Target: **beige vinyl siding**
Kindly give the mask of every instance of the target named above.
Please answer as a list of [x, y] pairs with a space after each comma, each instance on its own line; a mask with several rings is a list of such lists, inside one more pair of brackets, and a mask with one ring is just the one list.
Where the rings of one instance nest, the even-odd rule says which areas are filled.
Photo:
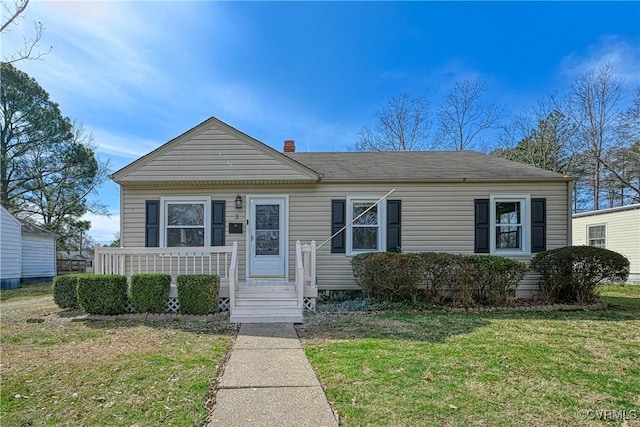
[[0, 280], [7, 281], [11, 281], [11, 283], [19, 283], [21, 275], [21, 223], [16, 219], [4, 208], [0, 207]]
[[584, 245], [588, 244], [587, 238], [588, 226], [597, 225], [606, 225], [606, 248], [625, 255], [630, 260], [630, 280], [636, 282], [640, 282], [640, 205], [638, 208], [610, 212], [596, 213], [584, 216], [578, 215], [573, 218], [573, 245]]
[[259, 180], [309, 180], [309, 176], [302, 173], [300, 169], [282, 163], [295, 163], [287, 158], [278, 159], [271, 153], [264, 152], [267, 148], [241, 141], [218, 127], [215, 123], [211, 123], [205, 129], [178, 144], [167, 145], [160, 156], [154, 156], [121, 179], [125, 181], [219, 181], [242, 180], [246, 181]]
[[[384, 185], [380, 184], [324, 184], [310, 185], [202, 187], [189, 189], [161, 188], [148, 189], [123, 187], [123, 231], [122, 236], [124, 246], [144, 246], [145, 200], [158, 200], [163, 196], [208, 195], [214, 200], [226, 199], [226, 244], [230, 246], [235, 239], [240, 247], [239, 273], [241, 280], [245, 279], [246, 223], [246, 194], [289, 195], [289, 278], [294, 279], [295, 240], [305, 243], [314, 240], [319, 244], [331, 236], [331, 200], [361, 195], [382, 196], [395, 187], [396, 191], [388, 198], [402, 200], [402, 250], [407, 251], [441, 251], [472, 254], [474, 246], [474, 198], [489, 198], [490, 193], [519, 194], [528, 194], [532, 197], [543, 197], [547, 199], [547, 249], [567, 246], [568, 209], [567, 196], [567, 182], [540, 183], [486, 184], [473, 183]], [[317, 251], [317, 281], [320, 289], [352, 289], [354, 285], [348, 256], [330, 253], [330, 242]], [[228, 222], [243, 222], [243, 235], [228, 234]], [[535, 287], [535, 280], [529, 276], [520, 287], [525, 291]], [[244, 205], [241, 210], [234, 209], [234, 201], [237, 193], [243, 197]], [[516, 258], [526, 262], [531, 256], [522, 256]]]
[[51, 237], [46, 237], [27, 234], [23, 233], [22, 242], [22, 279], [37, 278], [55, 277], [56, 273], [55, 246], [55, 239]]

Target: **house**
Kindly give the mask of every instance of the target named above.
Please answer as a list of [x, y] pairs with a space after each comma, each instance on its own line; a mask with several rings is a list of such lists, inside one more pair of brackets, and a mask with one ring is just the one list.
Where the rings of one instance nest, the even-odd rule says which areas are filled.
[[[162, 261], [174, 270], [219, 263], [223, 253], [231, 258], [221, 276], [231, 284], [222, 288], [220, 297], [231, 305], [231, 320], [251, 321], [251, 314], [287, 313], [285, 297], [273, 290], [291, 292], [299, 298], [298, 307], [313, 307], [318, 291], [355, 289], [350, 262], [351, 256], [368, 251], [442, 251], [458, 253], [491, 253], [528, 261], [534, 253], [570, 244], [572, 179], [556, 173], [473, 152], [391, 152], [295, 153], [295, 141], [286, 141], [281, 153], [215, 118], [211, 118], [111, 175], [121, 190], [121, 249], [96, 248], [95, 272], [157, 271]], [[517, 289], [519, 297], [537, 291], [536, 280], [529, 275]], [[199, 258], [194, 248], [205, 247], [208, 259]], [[377, 205], [352, 224], [353, 219], [377, 201]], [[269, 297], [280, 301], [261, 311], [255, 307], [267, 307]], [[193, 263], [179, 261], [193, 256]]]
[[19, 287], [20, 283], [22, 267], [21, 244], [21, 222], [10, 214], [4, 207], [0, 206], [0, 289], [11, 289]]
[[640, 283], [640, 203], [630, 205], [575, 214], [573, 216], [572, 231], [573, 245], [585, 245], [601, 247], [617, 252], [627, 257], [630, 263], [629, 283]]
[[2, 289], [10, 289], [19, 287], [20, 283], [42, 281], [51, 281], [56, 274], [56, 234], [23, 220], [18, 220], [3, 207], [0, 207], [1, 222], [0, 235], [0, 260], [1, 268], [0, 281]]

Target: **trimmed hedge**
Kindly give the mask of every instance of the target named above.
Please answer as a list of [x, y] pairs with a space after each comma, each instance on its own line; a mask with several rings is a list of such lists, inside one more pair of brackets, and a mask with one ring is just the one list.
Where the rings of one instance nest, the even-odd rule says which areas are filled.
[[362, 288], [364, 296], [378, 299], [384, 301], [416, 301], [420, 292], [419, 286], [422, 282], [423, 276], [422, 262], [419, 256], [414, 254], [384, 253], [368, 253], [358, 255], [352, 258], [351, 262], [356, 284]]
[[361, 287], [365, 296], [384, 301], [414, 301], [421, 299], [431, 303], [439, 304], [450, 299], [455, 305], [474, 305], [478, 304], [501, 305], [507, 304], [513, 296], [515, 289], [528, 269], [524, 263], [504, 257], [485, 255], [468, 256], [455, 254], [422, 252], [417, 254], [375, 253], [356, 255], [351, 261], [356, 285]]
[[425, 297], [426, 301], [438, 304], [452, 298], [460, 304], [470, 303], [471, 297], [470, 291], [472, 278], [469, 264], [464, 256], [450, 253], [422, 252], [417, 254], [421, 259], [424, 273]]
[[87, 314], [110, 315], [124, 314], [127, 301], [127, 282], [126, 277], [118, 275], [84, 274], [78, 275], [77, 299], [80, 306]]
[[170, 291], [171, 276], [166, 274], [134, 274], [131, 278], [131, 282], [129, 294], [130, 302], [137, 313], [164, 313], [166, 300]]
[[180, 308], [180, 312], [184, 314], [198, 315], [202, 315], [218, 311], [220, 280], [218, 275], [178, 275], [177, 280], [178, 297]]
[[76, 309], [80, 307], [78, 303], [77, 294], [78, 277], [82, 274], [70, 274], [68, 275], [56, 276], [53, 281], [52, 289], [54, 302], [62, 309]]
[[515, 296], [515, 289], [524, 276], [528, 269], [524, 263], [505, 257], [489, 255], [473, 255], [466, 257], [471, 267], [470, 271], [473, 283], [473, 299], [475, 303], [491, 305], [507, 305], [510, 300]]
[[569, 246], [539, 253], [532, 259], [531, 267], [541, 275], [540, 288], [544, 298], [550, 301], [559, 302], [575, 302], [579, 304], [593, 303], [599, 299], [596, 286], [604, 281], [617, 282], [623, 282], [628, 279], [629, 271], [629, 262], [627, 258], [616, 252], [606, 249], [588, 246]]

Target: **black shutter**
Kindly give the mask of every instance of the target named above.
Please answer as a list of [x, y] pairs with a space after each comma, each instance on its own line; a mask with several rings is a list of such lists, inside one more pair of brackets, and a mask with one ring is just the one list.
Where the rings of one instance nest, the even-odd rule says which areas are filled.
[[401, 200], [387, 200], [387, 245], [386, 250], [389, 252], [401, 252]]
[[475, 236], [474, 253], [490, 253], [490, 199], [475, 199]]
[[[343, 228], [346, 224], [346, 200], [342, 199], [331, 200], [331, 235], [335, 234]], [[331, 253], [346, 253], [345, 236], [346, 230], [344, 230], [331, 239]]]
[[145, 208], [145, 247], [159, 247], [159, 218], [160, 200], [147, 200]]
[[546, 198], [531, 198], [531, 252], [534, 253], [541, 252], [546, 250]]
[[225, 200], [213, 200], [212, 203], [212, 230], [211, 241], [212, 246], [225, 246], [225, 226], [226, 204]]

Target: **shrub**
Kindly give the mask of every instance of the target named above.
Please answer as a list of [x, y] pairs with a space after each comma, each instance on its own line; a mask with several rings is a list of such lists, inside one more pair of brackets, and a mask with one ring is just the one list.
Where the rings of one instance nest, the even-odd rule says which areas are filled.
[[473, 289], [473, 299], [475, 303], [494, 305], [506, 305], [513, 297], [515, 293], [515, 289], [528, 269], [524, 263], [505, 257], [489, 255], [474, 255], [466, 257], [471, 268], [470, 271], [474, 284]]
[[218, 275], [178, 275], [177, 280], [178, 297], [180, 308], [180, 312], [184, 314], [202, 315], [218, 311], [219, 294], [220, 280]]
[[351, 261], [355, 281], [362, 289], [365, 296], [385, 301], [410, 301], [415, 302], [419, 293], [419, 287], [423, 278], [422, 264], [419, 256], [412, 254], [384, 253], [369, 253], [356, 256]]
[[80, 307], [89, 314], [112, 315], [124, 313], [127, 301], [127, 282], [126, 277], [118, 275], [80, 274], [78, 278], [77, 297]]
[[627, 280], [629, 272], [629, 261], [621, 254], [606, 249], [588, 246], [569, 246], [539, 253], [532, 259], [531, 267], [540, 274], [540, 288], [544, 298], [551, 301], [570, 302], [576, 302], [580, 304], [590, 303], [598, 300], [596, 286], [603, 281], [620, 282]]
[[79, 274], [70, 274], [68, 275], [56, 276], [53, 281], [53, 294], [54, 302], [62, 309], [75, 309], [79, 308], [77, 296], [77, 287]]
[[[445, 253], [423, 252], [418, 254], [421, 260], [424, 277], [425, 291], [425, 297], [427, 301], [434, 303], [440, 303], [447, 299], [452, 297], [460, 303], [470, 303], [471, 296], [469, 291], [470, 285], [469, 264], [464, 256], [455, 254]], [[468, 299], [465, 295], [469, 295]]]
[[165, 304], [170, 288], [171, 276], [164, 274], [135, 274], [131, 277], [130, 296], [130, 300], [137, 313], [163, 313], [165, 310]]

